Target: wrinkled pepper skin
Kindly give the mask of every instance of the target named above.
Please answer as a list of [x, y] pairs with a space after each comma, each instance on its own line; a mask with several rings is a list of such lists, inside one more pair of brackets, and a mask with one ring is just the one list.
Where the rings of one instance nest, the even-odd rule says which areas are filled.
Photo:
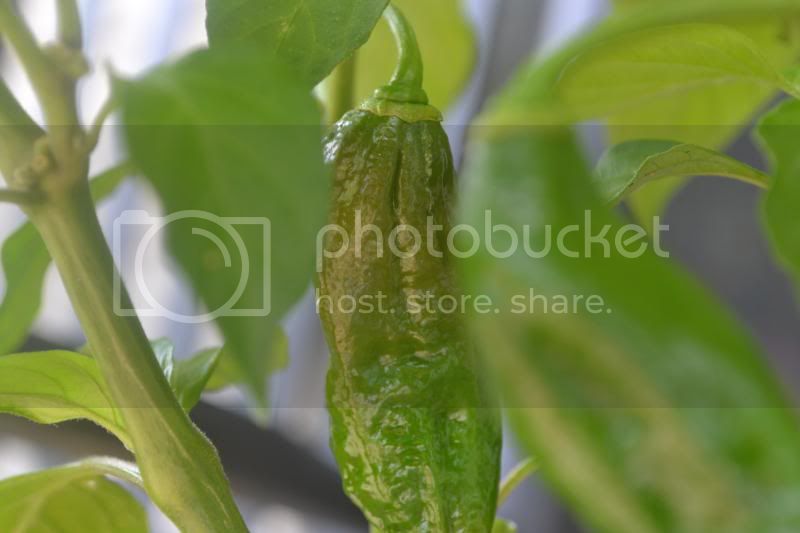
[[[319, 279], [318, 306], [332, 355], [327, 390], [332, 427], [331, 445], [340, 468], [346, 493], [363, 510], [374, 532], [450, 532], [489, 533], [495, 516], [501, 444], [501, 427], [498, 413], [482, 387], [460, 313], [430, 312], [410, 304], [410, 298], [423, 303], [424, 295], [459, 297], [446, 242], [455, 183], [452, 156], [447, 136], [437, 120], [414, 120], [429, 113], [395, 116], [396, 106], [384, 116], [363, 109], [350, 112], [336, 125], [325, 143], [326, 157], [334, 172], [331, 223], [345, 230], [352, 242], [340, 257], [324, 259]], [[406, 231], [398, 233], [398, 255], [387, 247], [391, 231], [404, 225], [416, 228], [421, 235], [421, 250], [414, 254], [415, 242]], [[383, 303], [371, 313], [366, 306], [351, 313], [352, 299], [382, 295]], [[379, 240], [374, 231], [363, 230], [360, 252], [356, 245], [358, 216], [361, 229], [373, 224], [383, 233], [383, 255], [379, 253]], [[343, 236], [331, 232], [325, 242], [325, 250], [342, 250]], [[428, 216], [434, 229], [432, 242], [427, 241]], [[344, 310], [334, 304], [344, 296], [348, 302]]]

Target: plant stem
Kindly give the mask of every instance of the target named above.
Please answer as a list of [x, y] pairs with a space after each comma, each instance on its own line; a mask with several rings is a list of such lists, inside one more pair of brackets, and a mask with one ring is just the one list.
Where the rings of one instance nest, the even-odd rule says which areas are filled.
[[58, 38], [59, 42], [72, 49], [77, 50], [81, 50], [83, 46], [82, 29], [79, 9], [76, 0], [56, 0], [58, 17]]
[[235, 504], [215, 449], [191, 421], [174, 397], [137, 317], [120, 315], [114, 312], [115, 290], [123, 309], [132, 309], [128, 295], [120, 283], [115, 289], [116, 269], [99, 224], [86, 179], [59, 194], [50, 196], [46, 206], [30, 210], [32, 220], [39, 230], [55, 262], [115, 404], [119, 408], [132, 441], [147, 493], [174, 523], [184, 531], [200, 532], [223, 531], [239, 532], [247, 530]]
[[86, 135], [86, 149], [91, 152], [96, 148], [105, 123], [116, 108], [116, 103], [112, 95], [102, 106], [99, 111]]
[[60, 72], [57, 67], [44, 51], [40, 48], [30, 29], [15, 11], [12, 2], [4, 0], [0, 2], [0, 31], [13, 47], [30, 79], [44, 112], [51, 139], [52, 151], [59, 157], [69, 154], [74, 145], [76, 131], [80, 131], [79, 121], [74, 103], [75, 89], [75, 81]]
[[424, 73], [423, 62], [416, 35], [410, 23], [399, 9], [391, 3], [384, 13], [384, 17], [387, 21], [395, 37], [399, 55], [397, 66], [389, 84], [376, 92], [377, 97], [404, 103], [428, 104], [428, 98], [423, 88], [423, 79]]
[[395, 37], [399, 54], [398, 62], [390, 84], [407, 86], [422, 89], [423, 82], [424, 67], [415, 32], [404, 14], [394, 5], [390, 3], [385, 12], [385, 17]]
[[528, 458], [519, 463], [501, 482], [498, 498], [498, 508], [503, 504], [514, 490], [527, 478], [538, 469], [538, 463], [532, 458]]
[[350, 57], [340, 64], [339, 64], [323, 85], [323, 95], [325, 103], [326, 113], [326, 117], [328, 124], [333, 124], [341, 119], [344, 114], [353, 109], [355, 102], [355, 81], [357, 57], [357, 52]]
[[6, 202], [22, 206], [31, 206], [42, 201], [42, 197], [33, 192], [28, 191], [5, 189], [0, 189], [0, 203]]

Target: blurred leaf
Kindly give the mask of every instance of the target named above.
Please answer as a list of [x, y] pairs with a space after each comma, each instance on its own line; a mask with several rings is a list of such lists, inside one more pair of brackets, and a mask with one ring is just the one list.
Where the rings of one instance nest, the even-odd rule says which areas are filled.
[[611, 116], [639, 107], [665, 95], [675, 95], [702, 86], [743, 83], [776, 89], [788, 84], [754, 42], [743, 34], [725, 26], [708, 24], [684, 24], [640, 30], [609, 40], [582, 53], [563, 71], [557, 90], [560, 101], [576, 119]]
[[19, 348], [28, 336], [29, 330], [37, 315], [40, 307], [44, 279], [51, 260], [48, 252], [36, 229], [30, 223], [26, 223], [5, 241], [2, 248], [2, 261], [6, 282], [6, 293], [0, 305], [0, 354], [7, 354]]
[[167, 227], [170, 249], [221, 328], [229, 351], [252, 394], [264, 403], [264, 381], [272, 366], [269, 351], [275, 324], [307, 290], [313, 274], [315, 235], [325, 222], [328, 202], [328, 181], [322, 164], [320, 112], [305, 85], [257, 49], [220, 47], [197, 52], [175, 64], [158, 68], [139, 81], [119, 83], [127, 141], [133, 160], [155, 186], [169, 215], [191, 212], [189, 217], [173, 221]]
[[[773, 71], [782, 71], [797, 62], [800, 6], [795, 0], [724, 0], [653, 2], [632, 2], [589, 32], [584, 33], [545, 61], [535, 59], [520, 74], [489, 114], [478, 121], [487, 124], [563, 124], [590, 118], [604, 118], [609, 122], [611, 144], [642, 138], [675, 139], [685, 143], [719, 149], [726, 147], [750, 121], [757, 110], [777, 93]], [[629, 201], [632, 210], [642, 221], [660, 213], [684, 180], [673, 179], [656, 182], [638, 191]], [[720, 23], [742, 35], [713, 30], [707, 35], [690, 35], [697, 23]], [[559, 81], [563, 75], [572, 88], [571, 99], [580, 109], [571, 110], [565, 104]], [[599, 76], [597, 89], [577, 83], [593, 71]], [[685, 40], [665, 41], [671, 31], [687, 31]], [[781, 87], [796, 92], [795, 85], [779, 76]], [[595, 96], [601, 98], [597, 106], [589, 99]], [[681, 67], [681, 50], [687, 55]], [[665, 43], [664, 49], [657, 46], [658, 39]], [[742, 67], [754, 69], [749, 74]]]
[[[232, 358], [227, 356], [229, 352], [224, 346], [221, 350], [220, 361], [207, 386], [207, 390], [221, 390], [228, 387], [242, 382], [244, 378], [241, 374], [239, 369]], [[289, 348], [288, 339], [281, 326], [276, 326], [274, 329], [268, 353], [270, 354], [269, 363], [270, 361], [268, 376], [285, 369], [289, 366]]]
[[797, 215], [800, 210], [800, 150], [798, 150], [798, 133], [800, 133], [800, 101], [792, 100], [783, 103], [763, 117], [758, 127], [758, 139], [771, 160], [775, 179], [774, 185], [767, 196], [764, 207], [766, 225], [773, 245], [795, 282], [795, 286], [800, 287], [800, 220]]
[[[5, 241], [2, 250], [2, 263], [6, 281], [6, 293], [0, 305], [0, 355], [8, 354], [19, 348], [26, 339], [40, 308], [43, 284], [51, 259], [42, 239], [31, 223], [25, 223]], [[120, 165], [101, 174], [91, 182], [92, 194], [95, 200], [99, 202], [109, 196], [132, 170], [126, 165]]]
[[94, 359], [75, 353], [55, 351], [0, 356], [0, 412], [21, 416], [41, 424], [53, 424], [76, 419], [87, 419], [105, 428], [119, 438], [127, 448], [132, 449], [120, 413], [116, 410]]
[[174, 347], [169, 339], [159, 339], [152, 343], [154, 352], [172, 389], [185, 411], [190, 412], [199, 401], [201, 396], [217, 366], [221, 350], [217, 348], [203, 351], [187, 359], [179, 360], [174, 360]]
[[208, 16], [206, 23], [211, 46], [235, 42], [245, 42], [258, 45], [262, 50], [277, 55], [285, 64], [293, 66], [301, 76], [309, 82], [306, 88], [310, 89], [328, 75], [334, 67], [367, 41], [372, 30], [386, 7], [389, 0], [206, 0]]
[[[721, 90], [729, 90], [740, 83], [773, 91], [779, 88], [796, 92], [796, 88], [779, 72], [790, 53], [761, 35], [769, 28], [774, 41], [777, 23], [800, 16], [800, 4], [793, 0], [709, 0], [702, 3], [679, 1], [629, 10], [608, 19], [593, 30], [582, 34], [549, 58], [534, 61], [524, 69], [481, 118], [483, 123], [504, 125], [561, 124], [596, 118], [615, 118], [630, 110], [644, 111], [646, 119], [653, 103], [668, 99], [679, 105], [683, 98], [702, 88], [714, 88], [724, 84]], [[699, 125], [693, 118], [695, 108], [676, 116], [668, 123], [644, 122], [633, 117], [629, 123], [633, 127]], [[743, 22], [759, 36], [752, 38], [735, 29], [734, 24]], [[712, 126], [741, 126], [737, 124], [705, 124]], [[714, 118], [721, 120], [729, 117], [715, 114]], [[727, 24], [711, 24], [716, 20]]]
[[596, 168], [594, 179], [601, 197], [614, 204], [647, 183], [660, 179], [685, 176], [718, 176], [734, 178], [762, 187], [769, 186], [769, 177], [756, 169], [721, 153], [694, 145], [658, 140], [642, 140], [623, 143], [613, 147], [604, 154]]
[[[425, 67], [424, 86], [432, 104], [441, 109], [446, 109], [463, 91], [476, 62], [476, 46], [474, 32], [466, 19], [462, 0], [397, 0], [393, 3], [400, 8], [412, 24], [419, 42]], [[388, 83], [396, 65], [397, 53], [395, 42], [386, 22], [382, 21], [376, 27], [368, 42], [358, 53], [356, 94], [359, 101], [366, 99], [378, 88]]]
[[[253, 398], [257, 408], [248, 410], [256, 424], [263, 425], [269, 420], [269, 398], [268, 377], [289, 367], [289, 348], [288, 339], [281, 326], [275, 326], [272, 331], [272, 335], [269, 346], [268, 355], [269, 366], [266, 370], [266, 378], [262, 387], [263, 395]], [[225, 346], [220, 351], [219, 362], [206, 387], [207, 391], [219, 391], [246, 381], [246, 377], [241, 374], [241, 369], [235, 364], [235, 360]]]
[[[511, 418], [524, 445], [541, 462], [543, 475], [599, 530], [616, 532], [701, 531], [785, 531], [800, 527], [800, 507], [793, 504], [800, 495], [800, 427], [774, 376], [765, 368], [762, 356], [742, 330], [696, 283], [649, 249], [639, 258], [627, 258], [631, 245], [586, 245], [586, 239], [606, 227], [611, 243], [630, 230], [594, 192], [582, 155], [571, 132], [557, 126], [501, 129], [472, 146], [465, 176], [464, 219], [474, 227], [483, 228], [487, 209], [496, 228], [504, 224], [525, 237], [533, 251], [543, 249], [550, 230], [552, 243], [561, 229], [578, 227], [542, 258], [532, 259], [521, 245], [505, 260], [482, 249], [463, 266], [469, 294], [488, 296], [501, 311], [473, 317], [473, 329], [489, 368], [497, 373]], [[511, 241], [498, 231], [493, 243], [496, 250], [505, 250]], [[565, 310], [553, 306], [560, 298], [571, 302]], [[581, 250], [577, 259], [559, 252]], [[588, 306], [589, 297], [602, 305]], [[544, 311], [541, 297], [552, 307]]]
[[18, 533], [42, 533], [59, 531], [132, 533], [146, 533], [148, 529], [145, 511], [135, 498], [123, 488], [105, 477], [110, 475], [142, 485], [135, 465], [112, 459], [98, 458], [0, 481], [0, 531]]
[[517, 533], [518, 529], [517, 525], [511, 521], [500, 518], [496, 518], [492, 529], [492, 533]]
[[[722, 149], [730, 145], [743, 130], [748, 127], [759, 109], [763, 108], [776, 95], [776, 89], [743, 81], [695, 88], [677, 95], [665, 95], [648, 104], [610, 118], [611, 127], [609, 133], [613, 144], [643, 138], [679, 139], [683, 142], [711, 148]], [[792, 17], [778, 21], [737, 22], [731, 27], [747, 36], [758, 46], [758, 50], [777, 68], [782, 70], [796, 62], [798, 51], [797, 43], [790, 38]], [[635, 192], [628, 200], [628, 204], [640, 220], [650, 220], [654, 216], [662, 213], [671, 199], [688, 179], [680, 178], [653, 182]], [[790, 85], [797, 86], [796, 81], [791, 80]]]

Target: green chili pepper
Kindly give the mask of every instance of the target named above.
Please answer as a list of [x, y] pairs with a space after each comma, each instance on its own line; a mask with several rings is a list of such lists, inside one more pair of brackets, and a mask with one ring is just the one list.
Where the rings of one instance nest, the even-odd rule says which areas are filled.
[[331, 223], [340, 229], [326, 234], [326, 253], [319, 278], [319, 309], [332, 354], [328, 383], [328, 400], [332, 426], [331, 445], [342, 473], [345, 490], [365, 514], [375, 532], [490, 532], [496, 507], [501, 441], [500, 423], [478, 375], [474, 356], [459, 313], [441, 311], [460, 298], [446, 244], [454, 189], [454, 169], [449, 143], [436, 109], [428, 105], [422, 86], [422, 65], [413, 31], [397, 10], [390, 8], [386, 14], [401, 46], [400, 64], [391, 83], [336, 125], [326, 142], [326, 156], [334, 171], [334, 194]]

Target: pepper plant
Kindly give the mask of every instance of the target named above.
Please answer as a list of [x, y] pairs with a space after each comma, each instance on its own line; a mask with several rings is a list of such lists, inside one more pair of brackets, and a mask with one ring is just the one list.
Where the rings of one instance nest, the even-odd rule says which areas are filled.
[[[34, 122], [5, 83], [0, 84], [0, 201], [18, 206], [28, 219], [5, 243], [1, 258], [7, 285], [0, 312], [0, 411], [48, 425], [85, 418], [108, 430], [131, 452], [134, 462], [98, 457], [0, 482], [0, 531], [147, 531], [139, 503], [114, 480], [137, 486], [183, 531], [247, 531], [215, 449], [187, 415], [205, 390], [240, 384], [256, 405], [266, 405], [265, 380], [282, 354], [281, 320], [314, 281], [321, 300], [384, 293], [396, 313], [356, 315], [320, 308], [332, 354], [327, 396], [332, 416], [332, 444], [347, 492], [376, 531], [485, 532], [515, 529], [496, 515], [498, 504], [534, 469], [592, 528], [610, 532], [793, 531], [800, 528], [800, 425], [789, 396], [764, 361], [763, 351], [715, 298], [659, 248], [658, 216], [688, 176], [728, 176], [764, 189], [763, 222], [776, 256], [795, 283], [800, 282], [800, 247], [797, 127], [800, 122], [800, 0], [617, 0], [609, 17], [546, 57], [533, 57], [472, 121], [459, 188], [440, 113], [462, 90], [472, 66], [474, 43], [456, 0], [398, 0], [387, 12], [388, 0], [206, 0], [209, 46], [131, 79], [115, 76], [112, 94], [91, 124], [81, 124], [75, 98], [87, 65], [77, 0], [55, 0], [59, 33], [55, 43], [39, 43], [11, 0], [0, 0], [0, 35], [26, 71], [42, 111], [43, 123]], [[134, 175], [148, 180], [168, 216], [204, 212], [208, 223], [227, 218], [269, 220], [271, 256], [263, 254], [263, 235], [243, 231], [236, 240], [247, 251], [236, 273], [209, 251], [208, 242], [181, 238], [194, 222], [178, 218], [167, 230], [169, 249], [206, 308], [230, 310], [259, 309], [258, 313], [212, 313], [226, 346], [177, 360], [169, 341], [147, 339], [98, 222], [95, 205]], [[44, 274], [52, 262], [58, 270], [89, 344], [75, 350], [18, 354], [39, 308]], [[367, 258], [324, 239], [315, 276], [315, 247], [328, 219], [348, 234], [361, 221], [391, 234], [394, 227], [423, 225], [431, 218], [441, 233], [426, 240], [449, 252], [418, 251], [403, 239], [397, 257]], [[117, 112], [126, 158], [90, 179], [93, 155], [107, 118]], [[530, 456], [499, 486], [500, 411]], [[586, 306], [562, 313], [522, 312], [515, 305], [534, 291], [547, 299], [601, 298], [602, 309]], [[755, 121], [754, 136], [771, 165], [759, 170], [723, 153]], [[578, 133], [589, 120], [604, 124], [610, 149], [593, 162]], [[461, 312], [414, 311], [410, 298], [426, 294], [473, 303]], [[491, 246], [470, 247], [469, 238], [443, 239], [444, 229], [483, 232], [491, 215]], [[581, 240], [589, 223], [619, 238], [616, 246]], [[263, 282], [239, 284], [242, 271], [270, 273], [272, 282], [266, 307]], [[540, 252], [558, 231], [558, 251]], [[386, 29], [397, 36], [398, 55]]]

